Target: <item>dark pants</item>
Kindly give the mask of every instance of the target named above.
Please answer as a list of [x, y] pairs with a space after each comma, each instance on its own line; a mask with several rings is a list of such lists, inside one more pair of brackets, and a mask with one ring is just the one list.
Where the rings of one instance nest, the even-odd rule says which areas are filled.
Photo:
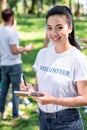
[[1, 65], [0, 68], [0, 96], [1, 94], [1, 89], [2, 85], [1, 80]]
[[0, 83], [1, 81], [1, 65], [0, 67]]
[[43, 112], [40, 110], [39, 120], [40, 126], [40, 130], [83, 130], [83, 126], [82, 122], [81, 117], [77, 109], [73, 108], [74, 109], [66, 109], [58, 112], [52, 113], [47, 113]]
[[2, 86], [0, 100], [0, 112], [2, 112], [2, 114], [5, 110], [5, 106], [6, 98], [10, 84], [11, 82], [12, 86], [12, 96], [13, 108], [13, 112], [12, 116], [15, 118], [16, 117], [18, 117], [18, 111], [19, 101], [19, 97], [17, 96], [15, 96], [14, 91], [18, 91], [19, 89], [19, 85], [21, 81], [21, 72], [22, 74], [21, 64], [16, 64], [18, 65], [5, 66], [1, 66], [1, 70], [2, 82]]

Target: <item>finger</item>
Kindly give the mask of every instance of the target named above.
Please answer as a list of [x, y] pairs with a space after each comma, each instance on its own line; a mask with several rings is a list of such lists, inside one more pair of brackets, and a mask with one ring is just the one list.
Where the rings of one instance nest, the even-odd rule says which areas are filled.
[[20, 84], [20, 90], [26, 90], [26, 87], [23, 82]]
[[31, 84], [27, 84], [26, 89], [26, 90], [31, 91], [33, 91], [32, 85]]

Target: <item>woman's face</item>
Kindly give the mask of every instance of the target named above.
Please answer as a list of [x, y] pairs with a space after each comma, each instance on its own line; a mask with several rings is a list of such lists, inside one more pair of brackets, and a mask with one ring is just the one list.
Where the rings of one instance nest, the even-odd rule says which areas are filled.
[[50, 16], [47, 20], [47, 25], [46, 32], [49, 39], [53, 44], [61, 44], [68, 43], [68, 36], [70, 32], [71, 34], [72, 28], [71, 24], [69, 27], [66, 16], [64, 15], [52, 15], [54, 16]]

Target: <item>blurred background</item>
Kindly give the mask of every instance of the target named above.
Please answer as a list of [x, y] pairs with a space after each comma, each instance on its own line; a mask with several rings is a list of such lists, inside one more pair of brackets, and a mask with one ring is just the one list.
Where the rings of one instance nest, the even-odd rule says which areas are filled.
[[[38, 16], [36, 17], [40, 17], [42, 14], [46, 13], [47, 10], [56, 4], [67, 5], [71, 9], [73, 13], [76, 17], [87, 16], [87, 0], [84, 0], [84, 3], [83, 0], [0, 0], [0, 11], [8, 7], [12, 8], [15, 12], [17, 14], [22, 15], [20, 14], [28, 15], [33, 14]], [[0, 20], [1, 22], [1, 17]]]

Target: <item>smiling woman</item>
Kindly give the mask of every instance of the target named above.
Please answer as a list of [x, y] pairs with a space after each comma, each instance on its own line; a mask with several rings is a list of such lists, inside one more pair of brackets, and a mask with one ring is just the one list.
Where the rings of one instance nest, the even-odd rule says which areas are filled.
[[[49, 10], [46, 16], [46, 25], [47, 23], [46, 33], [49, 39], [54, 45], [50, 47], [42, 49], [38, 52], [35, 62], [33, 66], [34, 69], [36, 73], [35, 84], [37, 84], [37, 88], [32, 88], [32, 84], [27, 84], [27, 86], [26, 86], [29, 91], [33, 89], [33, 90], [37, 91], [37, 90], [44, 96], [40, 97], [32, 96], [38, 103], [39, 107], [39, 113], [40, 111], [39, 118], [40, 130], [50, 130], [48, 129], [55, 130], [84, 130], [82, 121], [81, 116], [77, 107], [87, 105], [87, 92], [86, 94], [87, 88], [87, 59], [85, 55], [79, 50], [80, 48], [75, 39], [73, 21], [72, 14], [69, 8], [65, 6], [55, 6]], [[25, 89], [25, 85], [21, 83], [20, 87], [22, 90]]]

